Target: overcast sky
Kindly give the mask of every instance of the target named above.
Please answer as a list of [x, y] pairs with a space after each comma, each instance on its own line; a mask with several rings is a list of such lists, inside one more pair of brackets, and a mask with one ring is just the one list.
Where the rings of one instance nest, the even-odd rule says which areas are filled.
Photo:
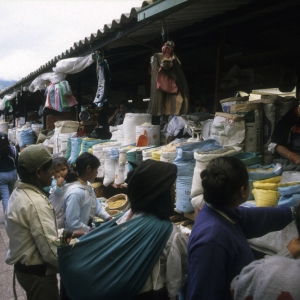
[[0, 0], [0, 80], [20, 80], [72, 46], [76, 42], [83, 39], [91, 34], [103, 29], [104, 24], [110, 24], [113, 19], [120, 19], [121, 13], [129, 13], [132, 7], [141, 7], [143, 0], [63, 0], [58, 1], [50, 0]]

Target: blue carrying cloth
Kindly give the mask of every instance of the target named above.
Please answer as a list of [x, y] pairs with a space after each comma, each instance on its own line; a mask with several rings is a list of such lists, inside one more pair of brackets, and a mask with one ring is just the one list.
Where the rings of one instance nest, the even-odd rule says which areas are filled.
[[102, 225], [88, 234], [81, 237], [79, 242], [73, 246], [69, 246], [58, 248], [58, 258], [60, 275], [68, 296], [73, 300], [82, 299], [89, 300], [104, 299], [102, 300], [132, 299], [137, 295], [144, 285], [153, 268], [164, 248], [172, 232], [173, 226], [169, 220], [162, 220], [151, 214], [143, 214], [117, 226], [116, 222], [117, 218]]

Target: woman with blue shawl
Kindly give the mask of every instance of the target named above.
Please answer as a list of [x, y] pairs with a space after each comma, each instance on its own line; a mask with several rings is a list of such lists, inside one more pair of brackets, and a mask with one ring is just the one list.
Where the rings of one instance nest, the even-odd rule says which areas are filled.
[[131, 209], [121, 216], [97, 228], [80, 239], [73, 248], [69, 246], [59, 249], [59, 255], [60, 273], [68, 295], [72, 299], [144, 299], [157, 299], [162, 300], [175, 298], [184, 282], [187, 268], [187, 249], [188, 237], [180, 232], [179, 228], [170, 223], [169, 217], [174, 213], [173, 185], [176, 179], [177, 168], [174, 164], [147, 160], [129, 172], [126, 181], [128, 185], [128, 193]]

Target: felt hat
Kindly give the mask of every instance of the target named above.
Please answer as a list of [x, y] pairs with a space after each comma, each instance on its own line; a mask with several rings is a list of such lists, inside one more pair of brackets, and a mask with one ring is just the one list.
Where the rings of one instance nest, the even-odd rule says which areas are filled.
[[48, 150], [42, 145], [44, 144], [39, 144], [37, 145], [31, 145], [22, 150], [19, 156], [18, 165], [26, 168], [28, 172], [32, 172], [41, 167], [51, 160], [52, 160], [52, 156]]

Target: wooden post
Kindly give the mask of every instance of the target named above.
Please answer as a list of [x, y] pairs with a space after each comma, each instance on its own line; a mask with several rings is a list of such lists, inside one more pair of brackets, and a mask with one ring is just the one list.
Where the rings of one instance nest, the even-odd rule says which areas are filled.
[[76, 121], [80, 122], [79, 115], [81, 111], [81, 76], [79, 72], [77, 75], [77, 89], [76, 98], [78, 99], [76, 99], [78, 103], [76, 107]]
[[214, 112], [216, 112], [217, 111], [220, 104], [219, 103], [219, 94], [220, 78], [221, 66], [222, 62], [222, 58], [223, 46], [225, 41], [226, 35], [226, 28], [222, 30], [220, 42], [217, 53], [216, 68], [216, 75], [215, 88], [214, 107]]

